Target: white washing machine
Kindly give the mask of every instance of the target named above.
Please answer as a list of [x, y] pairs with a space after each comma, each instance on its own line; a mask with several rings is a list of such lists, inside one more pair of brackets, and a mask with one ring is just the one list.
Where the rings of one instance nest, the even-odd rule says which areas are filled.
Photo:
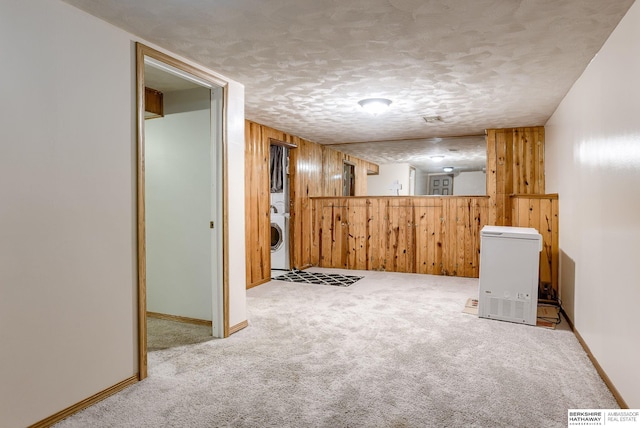
[[289, 270], [288, 237], [287, 229], [288, 225], [288, 213], [271, 213], [271, 269], [284, 270]]
[[286, 205], [284, 201], [284, 195], [281, 193], [272, 193], [271, 198], [271, 269], [278, 270], [289, 270], [289, 244], [288, 240], [289, 214], [286, 209]]

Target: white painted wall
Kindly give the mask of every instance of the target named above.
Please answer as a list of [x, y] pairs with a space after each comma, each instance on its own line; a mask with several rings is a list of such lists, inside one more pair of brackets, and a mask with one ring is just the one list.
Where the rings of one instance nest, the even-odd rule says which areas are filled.
[[420, 170], [416, 170], [416, 182], [415, 195], [428, 195], [429, 174]]
[[226, 256], [229, 262], [229, 323], [232, 327], [247, 320], [246, 297], [245, 220], [244, 214], [245, 142], [244, 131], [245, 127], [244, 114], [244, 86], [226, 78], [228, 82], [226, 94], [227, 124], [226, 130], [227, 152], [228, 204], [228, 252]]
[[368, 196], [385, 196], [396, 195], [396, 192], [390, 190], [391, 185], [396, 179], [403, 186], [399, 191], [399, 195], [404, 196], [408, 195], [409, 185], [410, 164], [406, 163], [397, 163], [393, 164], [379, 164], [379, 175], [367, 175], [367, 192]]
[[640, 408], [640, 372], [637, 365], [640, 360], [640, 312], [638, 308], [640, 297], [640, 46], [640, 3], [636, 2], [562, 102], [546, 125], [546, 190], [559, 193], [560, 244], [561, 256], [560, 289], [563, 305], [573, 320], [578, 331], [630, 408]]
[[453, 195], [486, 195], [486, 174], [482, 171], [466, 171], [458, 173], [454, 176]]
[[210, 162], [211, 144], [211, 112], [210, 89], [202, 87], [193, 89], [164, 93], [164, 117], [145, 120], [146, 200], [147, 275], [147, 311], [212, 321], [212, 266], [211, 259], [212, 231], [209, 227], [209, 222], [212, 218], [211, 207], [212, 195], [210, 183], [212, 170]]
[[[0, 49], [4, 66], [0, 69], [1, 137], [0, 144], [0, 377], [0, 411], [3, 426], [28, 426], [138, 373], [137, 363], [136, 220], [135, 210], [136, 196], [135, 48], [136, 37], [57, 0], [0, 1]], [[232, 325], [246, 320], [245, 294], [244, 203], [244, 90], [241, 84], [228, 80], [227, 107], [228, 164], [231, 187], [229, 194], [229, 237], [230, 321]]]

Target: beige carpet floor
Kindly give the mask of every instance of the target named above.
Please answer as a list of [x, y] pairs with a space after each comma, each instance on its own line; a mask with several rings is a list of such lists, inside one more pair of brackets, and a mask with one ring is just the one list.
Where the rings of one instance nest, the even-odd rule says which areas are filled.
[[340, 287], [272, 281], [248, 291], [249, 327], [226, 339], [155, 351], [149, 354], [149, 378], [61, 422], [58, 428], [81, 427], [510, 427], [567, 427], [567, 408], [614, 408], [618, 406], [565, 322], [554, 330], [479, 318], [461, 311], [468, 297], [477, 295], [477, 279], [377, 272], [341, 271], [366, 277], [349, 287]]
[[165, 349], [200, 343], [213, 340], [211, 327], [151, 317], [147, 317], [147, 347], [149, 352]]

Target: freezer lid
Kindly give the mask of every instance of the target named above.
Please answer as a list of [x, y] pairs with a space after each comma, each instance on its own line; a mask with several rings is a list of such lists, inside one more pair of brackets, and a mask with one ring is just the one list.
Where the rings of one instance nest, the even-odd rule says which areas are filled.
[[481, 231], [481, 237], [497, 237], [521, 239], [536, 240], [542, 241], [542, 237], [535, 228], [530, 228], [506, 226], [494, 226], [486, 225]]

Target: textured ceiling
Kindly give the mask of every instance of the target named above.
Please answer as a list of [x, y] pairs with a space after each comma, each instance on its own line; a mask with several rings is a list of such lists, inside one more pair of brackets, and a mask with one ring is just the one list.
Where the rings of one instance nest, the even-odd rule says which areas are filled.
[[[543, 125], [634, 0], [215, 0], [66, 0], [68, 2], [119, 27], [245, 84], [246, 118], [321, 143], [387, 141], [389, 147], [396, 140], [484, 134], [485, 128]], [[390, 111], [379, 117], [368, 116], [356, 102], [368, 97], [383, 97], [393, 100]], [[440, 116], [442, 121], [427, 125], [422, 116]]]
[[[377, 164], [408, 163], [424, 172], [442, 172], [442, 167], [453, 167], [456, 172], [481, 170], [486, 167], [486, 143], [484, 134], [476, 136], [434, 138], [392, 141], [367, 142], [331, 145], [331, 148], [368, 160]], [[434, 156], [443, 158], [436, 160]]]
[[168, 92], [192, 89], [200, 86], [190, 81], [155, 67], [145, 62], [144, 71], [144, 76], [145, 86], [158, 90], [165, 93]]

